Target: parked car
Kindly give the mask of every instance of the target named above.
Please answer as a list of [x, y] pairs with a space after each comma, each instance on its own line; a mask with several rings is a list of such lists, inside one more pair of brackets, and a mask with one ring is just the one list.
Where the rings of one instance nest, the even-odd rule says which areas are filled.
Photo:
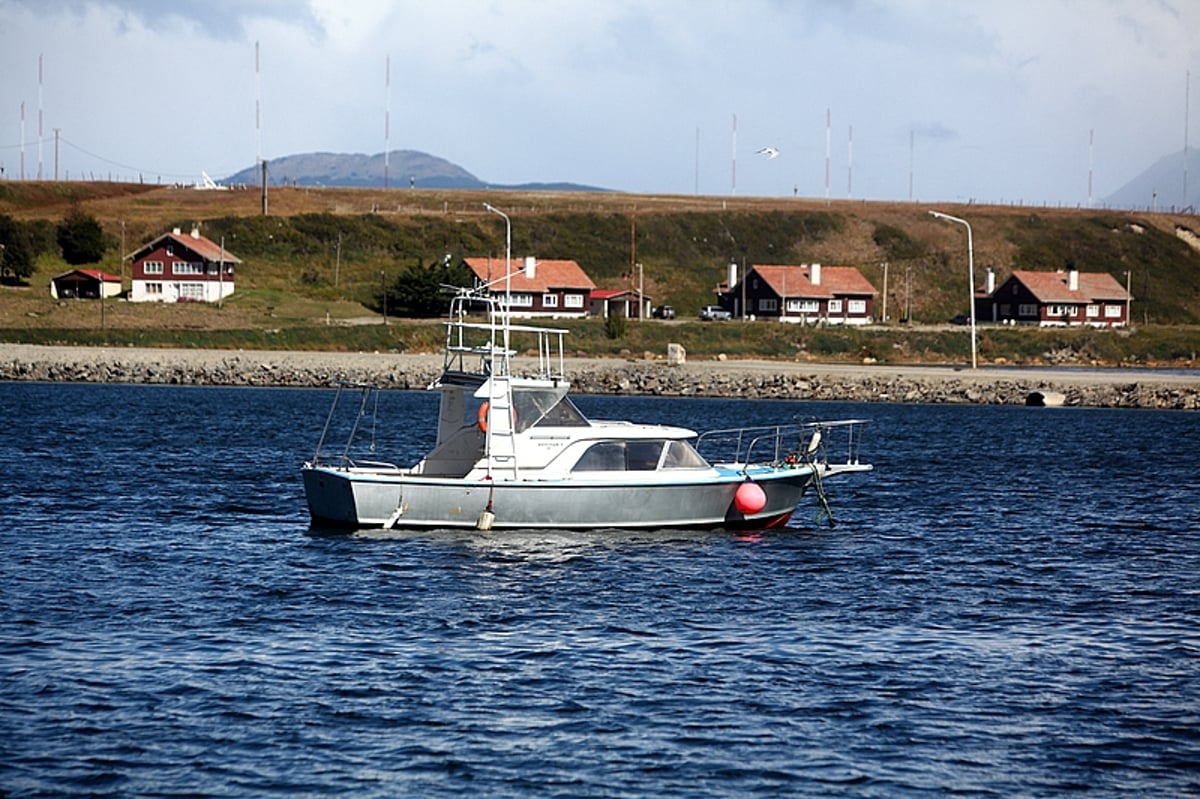
[[661, 305], [653, 307], [652, 311], [652, 317], [662, 319], [674, 319], [676, 314], [674, 308], [669, 305]]
[[710, 305], [701, 308], [699, 316], [702, 321], [730, 320], [733, 316], [729, 311], [717, 305]]
[[969, 314], [965, 313], [960, 313], [949, 320], [951, 324], [958, 325], [969, 325], [971, 322], [971, 318]]

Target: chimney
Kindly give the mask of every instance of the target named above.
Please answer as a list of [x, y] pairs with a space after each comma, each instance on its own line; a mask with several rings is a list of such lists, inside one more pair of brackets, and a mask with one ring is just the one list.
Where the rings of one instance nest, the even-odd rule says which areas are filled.
[[731, 261], [728, 267], [727, 287], [731, 289], [736, 285], [737, 281], [738, 267], [736, 263]]
[[989, 296], [995, 292], [995, 273], [991, 267], [987, 267], [986, 276], [986, 292]]
[[172, 233], [177, 236], [181, 234], [181, 229], [178, 227], [174, 227]]
[[1079, 274], [1077, 268], [1071, 267], [1068, 272], [1068, 286], [1070, 291], [1079, 291]]
[[524, 273], [526, 278], [531, 280], [535, 278], [536, 272], [536, 258], [533, 256], [526, 256], [524, 260]]
[[193, 226], [190, 236], [194, 239], [200, 239], [200, 231], [198, 226]]
[[813, 263], [810, 267], [810, 282], [814, 285], [821, 285], [821, 263]]

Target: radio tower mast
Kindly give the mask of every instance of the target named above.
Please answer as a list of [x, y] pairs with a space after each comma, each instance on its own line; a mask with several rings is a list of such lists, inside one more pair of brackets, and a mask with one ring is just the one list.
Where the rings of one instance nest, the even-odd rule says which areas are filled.
[[389, 188], [390, 148], [390, 54], [386, 56], [385, 71], [385, 132], [384, 169], [384, 189]]
[[38, 62], [38, 160], [37, 179], [42, 181], [43, 177], [43, 55], [39, 53]]
[[731, 195], [736, 195], [736, 169], [737, 147], [737, 117], [735, 112], [732, 116], [732, 150], [731, 183]]

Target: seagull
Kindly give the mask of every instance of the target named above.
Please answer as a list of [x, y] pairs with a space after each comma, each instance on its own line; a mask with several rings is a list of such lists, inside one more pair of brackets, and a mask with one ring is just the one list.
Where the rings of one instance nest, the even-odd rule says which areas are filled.
[[772, 160], [776, 158], [780, 155], [780, 151], [774, 147], [765, 147], [755, 151], [758, 154], [767, 156], [767, 160]]

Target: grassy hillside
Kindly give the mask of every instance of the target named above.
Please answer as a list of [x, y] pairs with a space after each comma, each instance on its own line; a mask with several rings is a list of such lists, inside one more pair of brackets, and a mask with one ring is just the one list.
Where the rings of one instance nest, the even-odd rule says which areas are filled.
[[[583, 325], [576, 340], [593, 349], [659, 350], [647, 331], [664, 328], [694, 351], [791, 356], [833, 348], [820, 338], [841, 339], [842, 354], [937, 359], [963, 331], [941, 330], [942, 345], [914, 340], [917, 331], [898, 329], [909, 306], [916, 324], [938, 324], [967, 308], [966, 237], [962, 226], [933, 219], [924, 204], [770, 198], [736, 198], [533, 192], [272, 188], [265, 217], [257, 190], [209, 191], [133, 184], [8, 182], [0, 184], [0, 212], [18, 219], [57, 222], [75, 205], [100, 220], [111, 243], [100, 268], [129, 278], [121, 256], [172, 227], [197, 226], [244, 261], [237, 274], [238, 290], [222, 308], [52, 301], [48, 292], [49, 278], [68, 267], [58, 258], [43, 257], [27, 285], [0, 287], [0, 338], [11, 341], [68, 340], [98, 331], [110, 339], [187, 345], [377, 348], [424, 348], [439, 328], [413, 324], [372, 331], [342, 322], [373, 316], [364, 306], [406, 266], [444, 256], [504, 255], [504, 221], [482, 207], [488, 201], [512, 218], [513, 257], [575, 258], [601, 287], [625, 286], [635, 263], [642, 264], [646, 290], [656, 303], [674, 304], [681, 319], [692, 319], [726, 277], [729, 264], [816, 262], [858, 266], [881, 293], [876, 309], [881, 313], [886, 260], [889, 328], [849, 332], [764, 330], [788, 326], [631, 325], [626, 338], [615, 342]], [[937, 209], [968, 219], [972, 224], [977, 284], [990, 267], [1001, 282], [1013, 268], [1049, 270], [1070, 266], [1109, 273], [1134, 293], [1133, 316], [1140, 326], [1200, 324], [1200, 253], [1180, 236], [1199, 231], [1194, 216], [1067, 209], [937, 205]], [[1040, 343], [1049, 333], [989, 330], [989, 344], [1018, 358], [1032, 336], [1038, 353], [1054, 350]], [[1200, 346], [1195, 331], [1183, 330], [1156, 357], [1181, 357]], [[1118, 359], [1137, 356], [1128, 333], [1100, 335], [1131, 345]]]

